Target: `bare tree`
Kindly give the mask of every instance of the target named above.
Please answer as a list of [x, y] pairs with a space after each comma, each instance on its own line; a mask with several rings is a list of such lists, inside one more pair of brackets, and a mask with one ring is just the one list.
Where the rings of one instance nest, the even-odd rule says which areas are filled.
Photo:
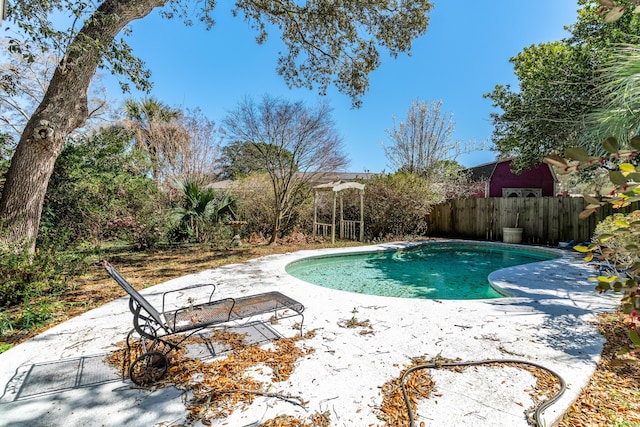
[[185, 143], [180, 145], [175, 153], [173, 162], [167, 165], [166, 178], [190, 179], [205, 184], [207, 179], [211, 179], [215, 175], [221, 139], [214, 121], [208, 119], [199, 108], [184, 111], [180, 120], [182, 127], [186, 133], [187, 139]]
[[331, 115], [332, 109], [326, 104], [319, 104], [314, 108], [308, 108], [301, 102], [293, 102], [265, 95], [259, 105], [248, 97], [233, 111], [229, 113], [224, 122], [230, 141], [245, 141], [253, 144], [271, 181], [273, 192], [273, 223], [270, 243], [274, 243], [281, 228], [281, 221], [289, 215], [301, 193], [310, 191], [308, 184], [317, 179], [319, 175], [344, 168], [348, 163], [342, 151], [342, 142], [335, 128]]
[[434, 196], [434, 204], [440, 203], [452, 199], [469, 197], [473, 192], [474, 187], [469, 185], [470, 179], [470, 173], [465, 167], [454, 160], [443, 160], [434, 165], [434, 170], [431, 175], [429, 182], [430, 189]]
[[443, 160], [454, 159], [462, 152], [462, 142], [452, 140], [455, 124], [452, 113], [448, 114], [442, 110], [442, 100], [434, 101], [429, 104], [416, 99], [406, 113], [406, 119], [397, 123], [394, 115], [393, 119], [394, 125], [392, 130], [386, 130], [391, 140], [391, 144], [383, 146], [387, 159], [395, 169], [424, 176], [430, 178], [435, 171], [437, 165]]
[[125, 127], [134, 131], [137, 148], [147, 152], [151, 161], [152, 173], [155, 184], [160, 187], [163, 181], [163, 171], [174, 166], [178, 163], [177, 154], [182, 151], [188, 142], [188, 136], [181, 122], [182, 112], [166, 105], [154, 98], [147, 98], [139, 102], [130, 99], [125, 102], [125, 111], [127, 118], [124, 122]]

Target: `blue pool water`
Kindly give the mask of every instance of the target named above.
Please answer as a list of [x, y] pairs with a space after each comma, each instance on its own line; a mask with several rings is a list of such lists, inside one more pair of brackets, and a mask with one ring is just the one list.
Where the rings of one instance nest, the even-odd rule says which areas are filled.
[[347, 291], [375, 295], [411, 298], [434, 299], [475, 299], [498, 298], [503, 296], [490, 286], [487, 278], [490, 273], [499, 269], [511, 266], [554, 259], [560, 257], [552, 253], [538, 250], [514, 248], [509, 246], [446, 242], [448, 243], [431, 243], [403, 250], [312, 257], [291, 263], [286, 267], [286, 271], [294, 277], [320, 286]]

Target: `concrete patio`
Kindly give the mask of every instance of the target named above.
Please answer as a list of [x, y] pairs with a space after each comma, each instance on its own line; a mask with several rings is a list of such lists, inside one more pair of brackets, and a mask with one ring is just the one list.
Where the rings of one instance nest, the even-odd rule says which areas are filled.
[[[324, 288], [300, 281], [284, 272], [286, 264], [305, 257], [331, 253], [347, 253], [408, 247], [407, 242], [355, 248], [306, 251], [270, 256], [174, 279], [141, 292], [155, 303], [164, 291], [196, 283], [218, 283], [216, 299], [277, 290], [305, 304], [305, 330], [316, 330], [316, 336], [302, 342], [316, 351], [302, 358], [288, 382], [271, 383], [272, 391], [298, 395], [308, 402], [304, 408], [268, 397], [258, 397], [248, 409], [235, 411], [229, 418], [214, 421], [217, 426], [257, 426], [280, 413], [305, 417], [315, 412], [329, 411], [332, 426], [382, 426], [374, 410], [381, 405], [380, 386], [394, 378], [416, 357], [458, 359], [464, 362], [485, 359], [521, 359], [538, 363], [560, 374], [567, 383], [567, 392], [543, 414], [547, 426], [557, 421], [578, 395], [593, 373], [604, 343], [592, 322], [596, 313], [614, 310], [618, 303], [617, 296], [595, 294], [593, 282], [586, 281], [592, 271], [576, 256], [563, 250], [561, 259], [519, 266], [494, 272], [489, 280], [514, 296], [500, 299], [463, 301], [402, 299], [350, 293]], [[123, 382], [116, 371], [102, 362], [105, 355], [115, 349], [115, 344], [124, 339], [132, 324], [127, 298], [123, 297], [57, 326], [0, 355], [0, 424], [7, 426], [164, 426], [186, 424], [185, 392], [174, 388], [139, 389], [128, 380]], [[534, 388], [535, 378], [526, 371], [510, 366], [468, 368], [463, 374], [439, 369], [432, 372], [437, 395], [418, 404], [417, 424], [431, 426], [528, 426], [524, 410], [533, 405], [528, 390]], [[339, 323], [352, 317], [370, 321], [374, 333], [362, 335], [358, 330], [341, 327]], [[291, 329], [278, 332], [292, 337]]]

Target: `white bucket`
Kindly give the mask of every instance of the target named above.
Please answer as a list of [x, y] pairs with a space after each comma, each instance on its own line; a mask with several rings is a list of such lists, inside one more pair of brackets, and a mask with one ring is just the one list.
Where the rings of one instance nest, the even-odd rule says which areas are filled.
[[503, 230], [503, 243], [521, 243], [522, 239], [523, 229], [521, 228], [508, 228], [506, 226]]

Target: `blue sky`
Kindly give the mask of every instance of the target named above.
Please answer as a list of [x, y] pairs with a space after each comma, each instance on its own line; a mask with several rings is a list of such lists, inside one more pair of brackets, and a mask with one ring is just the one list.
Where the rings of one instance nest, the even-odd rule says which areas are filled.
[[[424, 101], [442, 100], [444, 111], [453, 113], [456, 124], [455, 139], [480, 143], [491, 138], [492, 127], [490, 121], [491, 101], [482, 97], [497, 84], [517, 84], [509, 59], [528, 45], [557, 40], [567, 35], [564, 26], [575, 23], [577, 6], [575, 1], [551, 0], [436, 1], [427, 33], [413, 43], [412, 56], [402, 55], [393, 60], [385, 50], [381, 52], [382, 66], [371, 74], [369, 92], [365, 95], [361, 109], [351, 109], [351, 99], [332, 88], [324, 99], [308, 89], [290, 89], [276, 72], [277, 54], [283, 48], [275, 31], [264, 45], [256, 45], [254, 32], [241, 17], [232, 17], [230, 4], [221, 1], [215, 12], [216, 24], [209, 32], [200, 26], [186, 27], [178, 20], [168, 21], [155, 14], [132, 24], [133, 33], [129, 39], [135, 53], [144, 60], [153, 73], [154, 86], [151, 95], [171, 106], [190, 108], [198, 107], [217, 123], [247, 95], [257, 99], [265, 93], [294, 101], [303, 100], [311, 106], [322, 98], [334, 108], [333, 117], [350, 161], [349, 172], [369, 172], [391, 171], [381, 145], [389, 140], [385, 130], [393, 127], [392, 115], [402, 120], [413, 99], [419, 98]], [[468, 167], [488, 162], [495, 158], [495, 152], [484, 151], [462, 156], [457, 160]], [[110, 99], [141, 98], [142, 94], [123, 95], [112, 77], [104, 79]]]

